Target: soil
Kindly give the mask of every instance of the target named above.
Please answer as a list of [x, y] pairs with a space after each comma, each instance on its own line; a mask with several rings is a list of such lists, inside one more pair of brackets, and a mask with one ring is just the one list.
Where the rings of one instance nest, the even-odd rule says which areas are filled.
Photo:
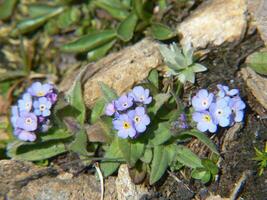
[[[239, 44], [226, 44], [216, 48], [212, 48], [207, 57], [202, 64], [208, 67], [209, 71], [201, 74], [197, 76], [197, 84], [194, 86], [188, 86], [188, 92], [184, 93], [190, 95], [190, 90], [194, 92], [200, 88], [207, 88], [211, 91], [215, 89], [217, 84], [226, 84], [232, 87], [239, 88], [243, 99], [247, 102], [246, 117], [242, 128], [235, 133], [235, 137], [227, 146], [226, 151], [221, 154], [222, 158], [219, 177], [215, 182], [205, 185], [198, 181], [194, 181], [190, 182], [179, 174], [175, 174], [183, 183], [179, 182], [172, 177], [166, 175], [165, 179], [161, 181], [158, 185], [151, 189], [152, 195], [142, 198], [148, 200], [178, 200], [205, 199], [210, 193], [217, 194], [223, 197], [229, 197], [242, 175], [248, 173], [248, 178], [243, 188], [241, 188], [239, 197], [248, 200], [264, 200], [267, 196], [267, 190], [266, 185], [267, 175], [265, 172], [261, 177], [257, 173], [257, 164], [253, 159], [255, 156], [254, 146], [262, 150], [267, 139], [267, 129], [266, 122], [259, 118], [258, 113], [265, 113], [264, 108], [258, 104], [256, 99], [251, 95], [249, 90], [246, 86], [244, 81], [239, 73], [241, 67], [245, 67], [245, 58], [250, 54], [264, 45], [257, 32], [246, 36]], [[214, 139], [221, 150], [227, 129], [217, 134]], [[191, 189], [186, 188], [186, 184]]]

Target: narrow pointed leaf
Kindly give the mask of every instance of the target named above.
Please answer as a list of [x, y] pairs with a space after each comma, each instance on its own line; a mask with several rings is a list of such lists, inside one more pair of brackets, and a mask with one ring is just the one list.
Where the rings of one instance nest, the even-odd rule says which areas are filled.
[[162, 40], [166, 40], [171, 38], [175, 36], [174, 32], [167, 26], [163, 24], [159, 23], [153, 23], [151, 27], [151, 31], [152, 35], [155, 39]]
[[83, 36], [80, 38], [76, 40], [66, 44], [61, 47], [61, 50], [64, 52], [76, 53], [80, 53], [93, 50], [94, 49], [109, 42], [115, 38], [116, 36], [116, 32], [113, 30], [104, 30], [104, 31], [96, 33], [94, 33]]
[[102, 82], [100, 82], [99, 85], [105, 100], [106, 100], [106, 103], [110, 103], [113, 100], [117, 98], [118, 98], [118, 96], [115, 91], [115, 90], [109, 87], [109, 86]]
[[158, 72], [156, 69], [152, 69], [154, 70], [151, 70], [149, 74], [148, 79], [158, 90], [159, 87], [159, 79], [158, 81], [159, 77]]
[[[111, 144], [107, 150], [105, 154], [104, 158], [108, 159], [112, 159], [112, 161], [102, 161], [100, 164], [100, 168], [102, 172], [104, 177], [106, 177], [114, 173], [118, 168], [120, 164], [119, 159], [121, 159], [123, 156], [119, 148], [118, 141], [118, 139], [115, 139]], [[114, 161], [114, 159], [118, 159], [118, 161]]]
[[149, 181], [151, 185], [158, 181], [162, 176], [165, 172], [169, 165], [173, 160], [175, 155], [175, 145], [170, 145], [166, 146], [160, 145], [159, 146], [155, 146], [154, 151], [151, 169], [150, 177]]
[[0, 20], [4, 20], [10, 17], [11, 16], [17, 2], [17, 0], [4, 0], [0, 2]]
[[55, 10], [45, 14], [46, 15], [43, 15], [28, 19], [22, 21], [17, 24], [15, 28], [12, 32], [11, 34], [15, 36], [19, 35], [20, 34], [24, 34], [32, 31], [38, 28], [43, 25], [46, 21], [58, 15], [64, 11], [64, 8], [62, 7], [60, 7]]
[[119, 38], [126, 42], [132, 39], [134, 32], [138, 19], [137, 15], [134, 13], [133, 13], [129, 15], [126, 19], [122, 21], [117, 30], [117, 34]]
[[121, 153], [122, 151], [123, 156], [127, 162], [130, 166], [134, 166], [138, 159], [143, 155], [144, 151], [144, 149], [145, 145], [141, 143], [135, 141], [131, 141], [126, 139], [119, 139], [119, 146]]
[[105, 56], [107, 53], [113, 46], [116, 42], [115, 38], [114, 40], [110, 41], [103, 45], [92, 50], [87, 53], [87, 57], [89, 61], [96, 61], [101, 58]]
[[85, 131], [86, 130], [81, 130], [77, 133], [76, 133], [74, 141], [69, 145], [68, 149], [72, 151], [81, 155], [86, 155], [84, 156], [88, 155], [87, 146], [87, 142], [88, 140], [87, 135]]
[[184, 165], [191, 168], [198, 168], [203, 167], [201, 163], [201, 161], [199, 157], [189, 149], [187, 147], [180, 145], [178, 145], [177, 148], [176, 153], [177, 151], [177, 160]]
[[110, 2], [106, 1], [95, 1], [95, 5], [100, 8], [104, 9], [106, 11], [113, 17], [116, 19], [120, 20], [124, 20], [129, 14], [129, 13], [125, 8], [124, 10], [123, 6], [118, 6], [121, 4], [117, 4], [120, 2], [118, 2], [111, 4]]
[[104, 113], [106, 102], [104, 99], [99, 99], [95, 104], [92, 110], [91, 115], [91, 122], [92, 124], [96, 122]]
[[219, 155], [219, 151], [218, 153], [216, 145], [212, 142], [213, 141], [204, 134], [203, 133], [196, 130], [190, 130], [192, 131], [187, 131], [180, 134], [180, 137], [188, 136], [192, 136], [195, 137], [208, 147], [212, 152], [218, 155]]
[[159, 145], [164, 143], [169, 140], [172, 136], [171, 132], [170, 131], [170, 126], [168, 122], [162, 122], [158, 124], [158, 128], [155, 130], [153, 130], [153, 133], [152, 133], [154, 137], [153, 138], [149, 140], [149, 143], [153, 145]]
[[8, 145], [7, 151], [7, 155], [12, 158], [16, 160], [19, 160], [34, 161], [47, 159], [63, 153], [67, 151], [65, 147], [64, 143], [63, 143], [59, 141], [50, 141], [39, 143], [30, 143], [18, 141], [16, 141]]

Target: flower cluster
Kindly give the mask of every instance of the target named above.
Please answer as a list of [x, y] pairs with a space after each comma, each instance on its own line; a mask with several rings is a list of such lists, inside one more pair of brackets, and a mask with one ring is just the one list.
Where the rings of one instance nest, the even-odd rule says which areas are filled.
[[146, 106], [152, 102], [152, 97], [149, 96], [149, 90], [144, 88], [140, 86], [135, 86], [132, 91], [127, 94], [124, 94], [117, 99], [113, 101], [107, 105], [105, 110], [105, 114], [109, 116], [114, 116], [113, 123], [114, 129], [118, 130], [118, 136], [122, 138], [126, 138], [128, 137], [132, 138], [136, 138], [139, 134], [145, 132], [146, 128], [150, 123], [150, 119], [146, 112]]
[[17, 105], [12, 106], [11, 111], [11, 122], [14, 129], [13, 134], [19, 139], [23, 141], [36, 141], [36, 131], [44, 132], [48, 130], [50, 121], [48, 117], [50, 116], [52, 106], [56, 103], [57, 99], [57, 94], [55, 88], [50, 84], [41, 84], [40, 82], [36, 82], [31, 85], [18, 101]]
[[199, 90], [197, 94], [192, 99], [192, 105], [195, 111], [193, 114], [193, 121], [197, 122], [197, 129], [203, 132], [208, 130], [213, 133], [217, 131], [217, 126], [225, 127], [231, 126], [236, 122], [241, 122], [244, 117], [244, 110], [246, 106], [242, 100], [239, 95], [239, 90], [235, 89], [230, 90], [228, 86], [221, 85], [217, 85], [218, 91], [216, 94], [210, 93], [205, 89]]

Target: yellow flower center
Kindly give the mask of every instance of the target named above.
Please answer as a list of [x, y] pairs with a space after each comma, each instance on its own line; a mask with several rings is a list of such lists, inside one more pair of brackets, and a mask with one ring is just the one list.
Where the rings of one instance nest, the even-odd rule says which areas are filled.
[[123, 122], [123, 127], [124, 129], [128, 129], [132, 127], [131, 126], [128, 122], [124, 121], [126, 122]]
[[44, 111], [46, 108], [47, 107], [43, 104], [39, 104], [41, 105], [39, 107], [40, 111]]
[[44, 96], [44, 92], [43, 91], [39, 91], [39, 93], [38, 91], [36, 95], [39, 97]]
[[32, 124], [32, 119], [30, 118], [26, 118], [25, 121], [26, 124], [28, 125]]
[[208, 115], [204, 115], [203, 118], [204, 121], [209, 122], [211, 121], [211, 117]]

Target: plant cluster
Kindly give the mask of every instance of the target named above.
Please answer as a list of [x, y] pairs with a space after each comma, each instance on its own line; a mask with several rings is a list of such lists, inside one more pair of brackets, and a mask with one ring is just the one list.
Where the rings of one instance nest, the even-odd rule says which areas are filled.
[[244, 110], [246, 106], [242, 100], [239, 95], [239, 91], [236, 89], [229, 90], [229, 87], [224, 85], [219, 84], [217, 86], [219, 90], [216, 95], [210, 93], [205, 89], [201, 89], [192, 99], [192, 104], [195, 111], [193, 114], [193, 119], [197, 124], [197, 129], [203, 132], [208, 130], [213, 133], [217, 131], [217, 126], [223, 127], [232, 126], [236, 122], [241, 122], [244, 117]]
[[50, 123], [49, 117], [51, 113], [52, 106], [56, 103], [57, 99], [57, 93], [53, 85], [49, 84], [42, 84], [39, 82], [35, 82], [28, 88], [27, 92], [23, 94], [21, 99], [19, 99], [17, 105], [12, 106], [11, 118], [11, 122], [14, 129], [13, 134], [19, 139], [23, 141], [31, 141], [31, 142], [35, 141], [37, 137], [35, 132], [44, 132], [48, 131]]
[[[46, 134], [39, 134], [39, 140], [32, 142], [14, 142], [9, 145], [8, 154], [11, 158], [26, 160], [44, 160], [63, 153], [70, 152], [78, 154], [83, 161], [87, 165], [97, 158], [100, 162], [100, 168], [105, 178], [116, 172], [121, 163], [127, 163], [135, 175], [142, 173], [142, 177], [131, 177], [135, 180], [141, 181], [147, 176], [151, 185], [157, 182], [164, 174], [168, 168], [174, 171], [183, 170], [190, 172], [192, 177], [206, 183], [214, 179], [218, 171], [217, 162], [219, 154], [215, 145], [205, 132], [208, 130], [213, 133], [217, 131], [217, 126], [226, 127], [243, 120], [245, 105], [241, 99], [237, 89], [230, 90], [227, 86], [218, 85], [219, 91], [213, 94], [204, 89], [200, 90], [192, 99], [192, 107], [181, 100], [183, 84], [180, 80], [179, 76], [188, 70], [193, 73], [197, 72], [190, 69], [197, 63], [191, 61], [178, 72], [165, 77], [165, 81], [160, 82], [159, 74], [156, 69], [151, 71], [146, 81], [136, 86], [131, 90], [119, 96], [114, 90], [103, 83], [98, 83], [103, 96], [96, 102], [90, 113], [90, 124], [86, 124], [87, 119], [86, 110], [83, 100], [81, 80], [84, 70], [79, 74], [70, 90], [64, 96], [60, 96], [50, 115], [56, 123]], [[208, 157], [200, 157], [187, 146], [192, 138], [196, 138], [210, 149]], [[44, 104], [42, 97], [36, 97], [30, 110], [35, 118], [48, 116], [50, 112], [40, 106]], [[32, 95], [38, 96], [41, 87], [46, 86], [35, 82], [28, 91]], [[167, 65], [172, 57], [164, 57]], [[193, 81], [186, 75], [184, 81]], [[24, 105], [24, 97], [19, 104]], [[187, 56], [182, 54], [175, 59]], [[43, 97], [48, 94], [43, 92]], [[19, 108], [26, 107], [18, 105]], [[45, 104], [49, 110], [49, 106]]]

